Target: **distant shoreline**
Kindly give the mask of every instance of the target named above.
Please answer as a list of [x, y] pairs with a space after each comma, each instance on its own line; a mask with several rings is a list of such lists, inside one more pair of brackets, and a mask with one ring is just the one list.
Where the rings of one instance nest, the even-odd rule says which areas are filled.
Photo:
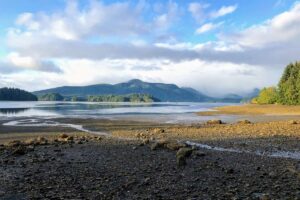
[[264, 115], [285, 116], [300, 116], [300, 106], [277, 105], [274, 104], [270, 105], [247, 104], [244, 104], [242, 105], [226, 106], [213, 108], [213, 111], [203, 111], [197, 112], [198, 115], [202, 116], [206, 116], [227, 115], [250, 115], [254, 116], [259, 115]]

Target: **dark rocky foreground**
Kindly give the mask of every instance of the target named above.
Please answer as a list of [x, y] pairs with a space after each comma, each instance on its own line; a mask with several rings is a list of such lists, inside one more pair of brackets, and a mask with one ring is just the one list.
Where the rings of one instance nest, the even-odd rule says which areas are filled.
[[176, 158], [176, 146], [169, 145], [167, 149], [161, 145], [145, 144], [138, 141], [129, 141], [112, 139], [86, 138], [75, 139], [71, 137], [63, 137], [62, 140], [55, 140], [50, 142], [42, 138], [22, 144], [18, 142], [12, 142], [7, 146], [0, 146], [0, 199], [140, 199], [266, 199], [300, 199], [300, 162], [294, 160], [270, 158], [246, 154], [189, 149], [182, 162]]

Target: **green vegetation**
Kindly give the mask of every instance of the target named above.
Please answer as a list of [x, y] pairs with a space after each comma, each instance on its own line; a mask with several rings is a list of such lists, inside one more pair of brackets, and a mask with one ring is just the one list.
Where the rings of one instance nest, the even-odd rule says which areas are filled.
[[282, 76], [278, 84], [278, 88], [274, 87], [264, 88], [256, 98], [252, 99], [252, 103], [265, 104], [272, 104], [277, 103], [285, 105], [300, 105], [300, 62], [296, 62], [290, 64], [286, 67]]
[[58, 93], [48, 93], [50, 94], [45, 94], [38, 97], [38, 100], [41, 101], [63, 101], [64, 99], [64, 97]]
[[272, 104], [276, 103], [278, 99], [278, 95], [276, 87], [269, 87], [267, 88], [263, 88], [260, 92], [258, 96], [259, 97], [253, 98], [251, 102], [253, 103], [264, 104]]
[[42, 95], [48, 93], [58, 93], [66, 97], [74, 97], [72, 96], [83, 97], [94, 96], [111, 95], [122, 96], [132, 94], [149, 94], [157, 98], [162, 101], [179, 102], [203, 102], [212, 100], [213, 98], [207, 96], [191, 88], [181, 88], [173, 84], [155, 83], [150, 83], [146, 82], [136, 79], [126, 82], [112, 85], [110, 84], [101, 84], [85, 86], [67, 86], [49, 89], [35, 92], [36, 95]]
[[1, 88], [0, 91], [0, 100], [3, 101], [36, 101], [38, 100], [37, 97], [29, 92], [15, 88]]
[[278, 102], [282, 104], [291, 105], [299, 105], [300, 103], [300, 62], [296, 62], [290, 64], [286, 67], [278, 85]]
[[89, 102], [158, 102], [159, 100], [148, 94], [132, 94], [128, 95], [107, 95], [89, 96], [88, 99]]

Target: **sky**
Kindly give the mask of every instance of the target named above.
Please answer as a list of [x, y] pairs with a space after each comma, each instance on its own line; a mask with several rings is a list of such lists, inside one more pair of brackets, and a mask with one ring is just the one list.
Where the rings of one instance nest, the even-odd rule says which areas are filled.
[[151, 82], [174, 83], [181, 87], [192, 87], [206, 94], [213, 96], [221, 96], [229, 93], [244, 94], [256, 88], [276, 85], [286, 65], [300, 59], [300, 1], [284, 0], [202, 0], [167, 0], [163, 1], [153, 0], [134, 0], [128, 1], [98, 0], [9, 0], [0, 0], [0, 87], [16, 87], [32, 91], [67, 85], [88, 85], [102, 83], [117, 83], [135, 79]]

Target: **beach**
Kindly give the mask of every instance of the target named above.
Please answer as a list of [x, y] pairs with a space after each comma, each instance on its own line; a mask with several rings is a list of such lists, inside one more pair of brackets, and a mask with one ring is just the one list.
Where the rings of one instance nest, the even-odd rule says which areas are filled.
[[[235, 122], [223, 123], [217, 120], [206, 123], [194, 123], [188, 124], [147, 122], [124, 120], [66, 118], [52, 119], [56, 126], [20, 126], [28, 123], [25, 118], [17, 119], [19, 126], [5, 126], [8, 120], [1, 122], [0, 131], [0, 184], [4, 186], [0, 190], [0, 199], [156, 199], [300, 199], [300, 123], [295, 109], [289, 117], [290, 107], [273, 107], [269, 113], [262, 107], [264, 114], [256, 113], [257, 105], [249, 112], [249, 105], [232, 108], [231, 113], [221, 113], [229, 115], [233, 113], [240, 115]], [[249, 114], [262, 118], [265, 114], [285, 116], [279, 120], [270, 121], [266, 120], [257, 122], [243, 120]], [[248, 109], [247, 113], [241, 111], [237, 112], [236, 109]], [[31, 120], [31, 125], [40, 122]], [[78, 126], [65, 126], [70, 124]]]

